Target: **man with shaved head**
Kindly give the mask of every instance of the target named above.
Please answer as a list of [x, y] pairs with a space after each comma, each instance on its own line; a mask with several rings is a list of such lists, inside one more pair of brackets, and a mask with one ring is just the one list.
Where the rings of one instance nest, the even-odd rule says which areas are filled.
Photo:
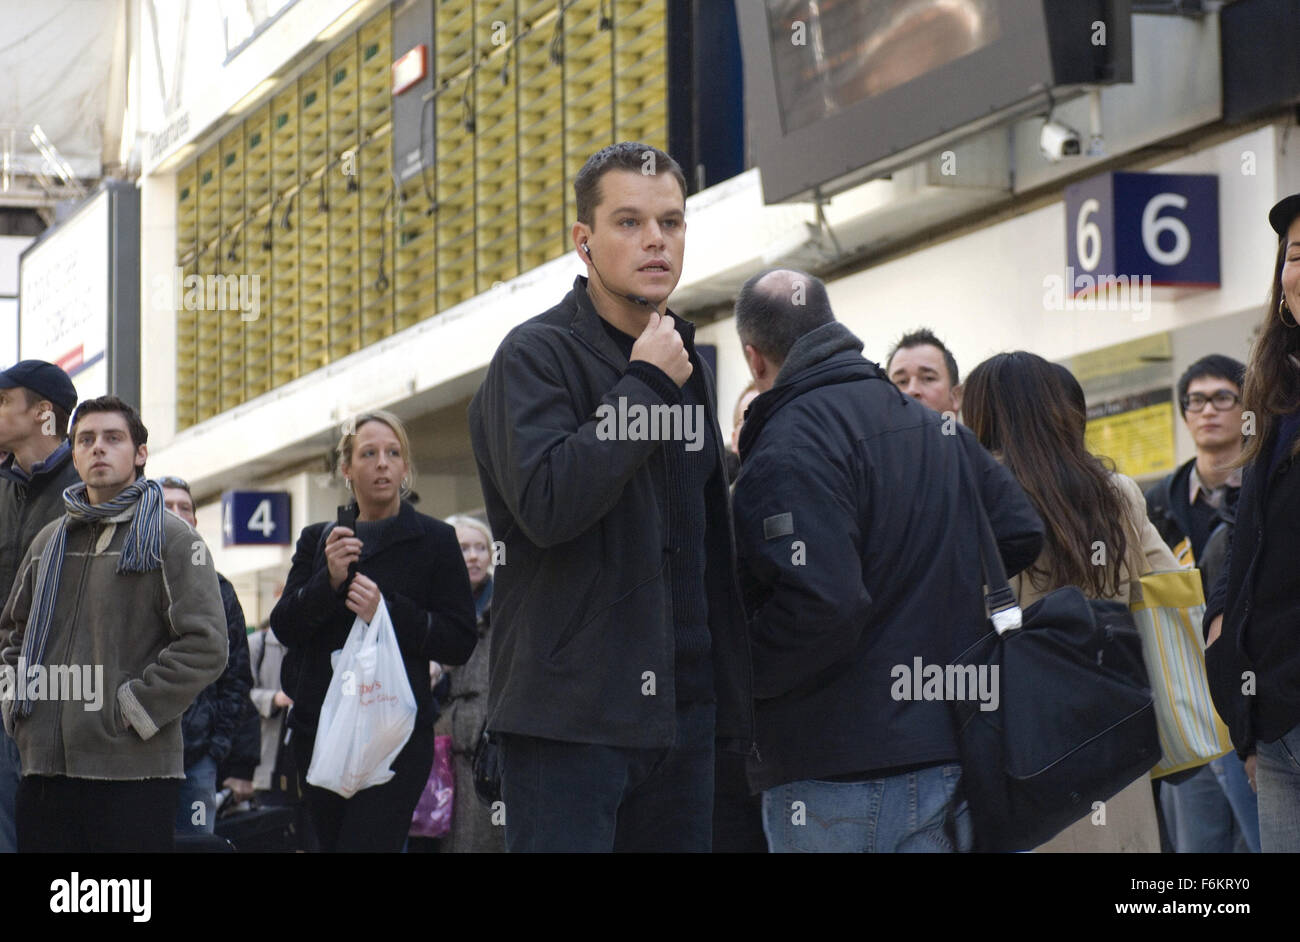
[[[756, 751], [748, 762], [749, 786], [762, 794], [764, 828], [771, 851], [964, 851], [973, 846], [955, 732], [945, 696], [915, 696], [918, 685], [899, 683], [900, 673], [947, 665], [986, 631], [972, 479], [991, 519], [1007, 574], [1018, 573], [1038, 557], [1043, 526], [1017, 482], [961, 427], [901, 392], [877, 365], [863, 358], [861, 341], [835, 320], [822, 282], [800, 271], [776, 270], [755, 275], [743, 286], [736, 304], [736, 327], [759, 395], [750, 406], [740, 436], [741, 470], [734, 493], [737, 556], [753, 651]], [[997, 689], [981, 689], [966, 696], [996, 705]]]

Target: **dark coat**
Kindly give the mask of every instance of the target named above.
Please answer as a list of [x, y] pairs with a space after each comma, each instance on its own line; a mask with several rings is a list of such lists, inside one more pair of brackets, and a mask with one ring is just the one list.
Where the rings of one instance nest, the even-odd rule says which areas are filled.
[[228, 660], [224, 671], [217, 680], [203, 690], [183, 715], [184, 762], [187, 769], [204, 756], [211, 755], [220, 766], [230, 753], [237, 730], [251, 704], [249, 700], [251, 676], [244, 614], [233, 585], [218, 572], [217, 577], [224, 610], [228, 641]]
[[1230, 730], [1238, 754], [1244, 759], [1255, 751], [1255, 741], [1272, 742], [1300, 723], [1300, 576], [1295, 551], [1300, 523], [1300, 463], [1289, 457], [1281, 462], [1271, 479], [1266, 479], [1274, 442], [1270, 441], [1262, 450], [1259, 458], [1245, 469], [1225, 565], [1209, 596], [1204, 623], [1205, 632], [1218, 614], [1224, 615], [1220, 637], [1206, 649], [1206, 668], [1214, 703]]
[[489, 576], [477, 597], [479, 645], [464, 666], [449, 669], [449, 693], [439, 725], [439, 733], [452, 736], [452, 768], [455, 788], [451, 830], [444, 844], [444, 853], [501, 853], [505, 851], [503, 827], [493, 821], [493, 810], [480, 800], [475, 792], [472, 762], [475, 748], [486, 725], [489, 682], [490, 601], [492, 596], [493, 579]]
[[[651, 407], [672, 404], [640, 377], [603, 326], [580, 276], [560, 304], [514, 328], [502, 342], [469, 409], [471, 436], [491, 529], [509, 554], [495, 575], [490, 662], [489, 728], [495, 731], [630, 748], [671, 747], [676, 733], [673, 608], [668, 563], [666, 463], [660, 441], [600, 440], [596, 410], [601, 404]], [[705, 492], [706, 587], [720, 746], [744, 752], [753, 747], [749, 652], [734, 565], [734, 543], [723, 459], [725, 447], [716, 419], [716, 397], [712, 373], [701, 361], [708, 433], [714, 437], [717, 466]], [[690, 349], [694, 326], [678, 317], [676, 326]]]
[[750, 787], [759, 790], [794, 781], [959, 760], [948, 702], [895, 700], [892, 695], [894, 666], [945, 665], [988, 630], [981, 585], [976, 516], [963, 467], [973, 469], [1009, 575], [1033, 563], [1042, 546], [1044, 526], [1018, 483], [963, 427], [904, 395], [861, 353], [862, 343], [840, 324], [831, 322], [806, 334], [791, 349], [773, 387], [751, 403], [740, 441], [742, 464], [734, 495], [737, 540], [753, 650], [759, 758], [749, 760]]
[[[1145, 494], [1148, 517], [1172, 551], [1185, 539], [1191, 542], [1197, 529], [1194, 525], [1192, 505], [1188, 501], [1190, 475], [1197, 459], [1193, 458], [1149, 488]], [[1193, 559], [1202, 576], [1207, 597], [1211, 590], [1223, 559], [1223, 552], [1235, 515], [1235, 508], [1241, 489], [1233, 487], [1228, 489], [1221, 506], [1217, 509], [1204, 533], [1202, 546], [1191, 546]]]
[[[417, 706], [416, 728], [432, 727], [435, 709], [429, 682], [430, 660], [454, 665], [466, 662], [476, 643], [474, 607], [468, 577], [454, 527], [420, 513], [404, 500], [397, 518], [382, 539], [365, 540], [356, 569], [379, 585], [389, 612]], [[271, 613], [269, 625], [286, 648], [280, 684], [293, 703], [288, 720], [289, 727], [314, 740], [320, 709], [333, 674], [329, 655], [342, 648], [357, 616], [345, 606], [347, 582], [336, 592], [331, 588], [324, 552], [324, 539], [332, 523], [314, 523], [300, 533], [284, 592]]]
[[44, 526], [63, 515], [65, 510], [62, 494], [67, 487], [81, 482], [69, 449], [61, 459], [55, 459], [51, 466], [43, 469], [26, 482], [11, 469], [13, 462], [12, 455], [0, 463], [0, 606], [7, 600], [22, 561], [31, 542]]

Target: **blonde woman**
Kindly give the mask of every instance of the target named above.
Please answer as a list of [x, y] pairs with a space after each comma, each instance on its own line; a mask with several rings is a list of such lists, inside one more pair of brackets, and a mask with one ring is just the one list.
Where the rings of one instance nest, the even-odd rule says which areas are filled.
[[[353, 497], [354, 527], [328, 522], [309, 525], [301, 532], [283, 595], [271, 614], [271, 628], [287, 648], [281, 684], [293, 704], [288, 721], [304, 797], [323, 851], [402, 851], [413, 813], [432, 766], [434, 749], [432, 693], [429, 686], [429, 661], [460, 664], [469, 658], [476, 641], [473, 600], [453, 527], [417, 512], [406, 499], [414, 473], [408, 436], [399, 419], [377, 410], [349, 422], [338, 446], [339, 468]], [[357, 616], [371, 621], [382, 597], [389, 611], [418, 710], [412, 737], [393, 763], [394, 779], [346, 798], [306, 783], [320, 710], [333, 673], [330, 654], [342, 647]]]

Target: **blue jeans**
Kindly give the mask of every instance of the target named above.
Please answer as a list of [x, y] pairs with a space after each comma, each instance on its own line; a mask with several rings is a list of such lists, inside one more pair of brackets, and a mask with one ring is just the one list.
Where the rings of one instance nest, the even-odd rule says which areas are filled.
[[[181, 787], [175, 822], [176, 832], [183, 834], [213, 834], [216, 814], [215, 798], [216, 794], [217, 761], [208, 754], [185, 769], [186, 778]], [[197, 807], [197, 803], [202, 803], [202, 809]]]
[[1260, 851], [1258, 803], [1245, 775], [1243, 762], [1232, 752], [1206, 765], [1193, 776], [1180, 784], [1161, 787], [1161, 802], [1167, 819], [1173, 822], [1173, 845], [1177, 853], [1232, 853], [1235, 845], [1234, 822], [1250, 852]]
[[973, 834], [968, 807], [961, 790], [961, 766], [953, 764], [933, 767], [876, 780], [858, 782], [798, 781], [767, 790], [763, 794], [763, 822], [771, 853], [806, 852], [969, 852], [973, 845]]
[[12, 738], [0, 727], [0, 853], [17, 853], [17, 845], [15, 817], [16, 798], [21, 776], [21, 762], [17, 746]]
[[1261, 850], [1265, 852], [1300, 853], [1300, 724], [1272, 743], [1257, 742], [1256, 747], [1257, 763], [1256, 772]]
[[711, 851], [714, 790], [715, 704], [678, 705], [676, 739], [671, 748], [639, 749], [558, 741], [511, 734], [501, 735], [503, 766], [502, 795], [505, 807], [506, 848], [508, 852], [707, 852]]

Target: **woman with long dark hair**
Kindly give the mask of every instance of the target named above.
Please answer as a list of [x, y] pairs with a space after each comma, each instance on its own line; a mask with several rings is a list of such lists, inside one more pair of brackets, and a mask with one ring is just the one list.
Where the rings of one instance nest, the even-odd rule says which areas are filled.
[[[293, 704], [288, 721], [304, 797], [323, 851], [402, 851], [416, 806], [432, 766], [434, 752], [433, 699], [430, 684], [430, 660], [462, 665], [472, 653], [476, 642], [474, 601], [454, 528], [416, 511], [406, 499], [413, 474], [408, 436], [398, 418], [377, 410], [350, 421], [338, 447], [339, 468], [353, 496], [354, 526], [315, 523], [302, 530], [282, 596], [270, 615], [271, 628], [286, 647], [281, 684]], [[418, 710], [412, 735], [391, 765], [395, 775], [386, 783], [361, 790], [349, 798], [306, 783], [322, 705], [333, 674], [331, 653], [342, 648], [357, 617], [371, 622], [382, 596], [389, 613]]]
[[[1087, 450], [1084, 438], [1086, 416], [1083, 391], [1069, 371], [1029, 352], [1001, 353], [978, 365], [967, 377], [962, 416], [982, 444], [1005, 464], [1023, 487], [1047, 528], [1044, 547], [1036, 563], [1010, 581], [1021, 607], [1027, 607], [1055, 589], [1069, 585], [1078, 586], [1086, 597], [1130, 603], [1144, 572], [1179, 568], [1178, 563], [1147, 517], [1144, 496], [1136, 483]], [[1149, 776], [1145, 774], [1107, 802], [1105, 826], [1098, 826], [1090, 816], [1081, 820], [1038, 849], [1044, 851], [1159, 851], [1158, 824]]]
[[1271, 209], [1268, 219], [1279, 239], [1264, 322], [1248, 363], [1243, 391], [1245, 447], [1239, 463], [1245, 467], [1227, 561], [1206, 605], [1207, 671], [1216, 706], [1228, 723], [1238, 755], [1245, 759], [1248, 778], [1257, 791], [1262, 852], [1300, 852], [1300, 567], [1296, 564], [1300, 511], [1300, 325], [1295, 312], [1300, 309], [1300, 193], [1282, 200]]

